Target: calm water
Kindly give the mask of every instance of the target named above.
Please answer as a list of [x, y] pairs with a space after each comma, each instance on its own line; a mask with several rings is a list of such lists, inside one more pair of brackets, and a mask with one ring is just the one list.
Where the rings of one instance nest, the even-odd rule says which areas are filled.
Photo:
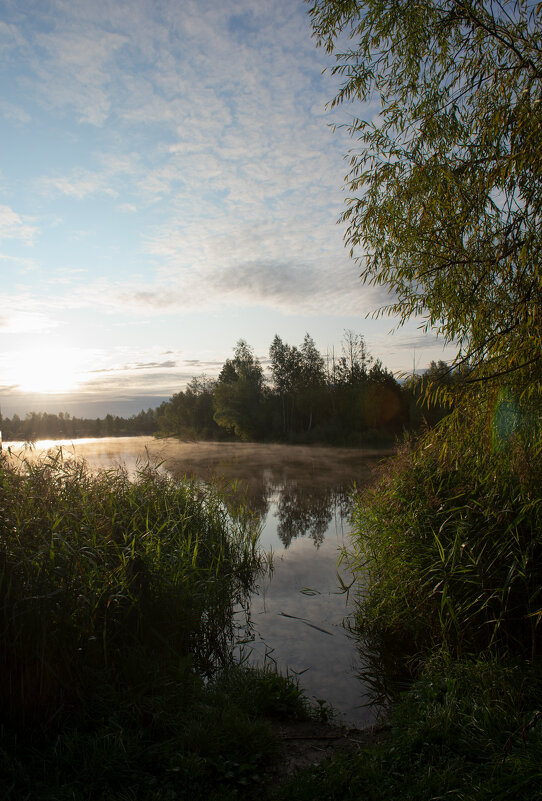
[[235, 443], [181, 443], [175, 440], [157, 440], [147, 437], [93, 439], [35, 443], [38, 450], [61, 445], [65, 453], [84, 457], [92, 467], [108, 467], [121, 464], [131, 471], [150, 460], [176, 475], [189, 475], [205, 481], [216, 481], [227, 489], [235, 483], [236, 497], [243, 499], [261, 522], [260, 547], [273, 553], [273, 571], [260, 579], [250, 604], [251, 622], [250, 641], [240, 646], [242, 654], [254, 663], [276, 662], [282, 671], [296, 672], [308, 696], [325, 700], [333, 705], [347, 723], [366, 725], [373, 720], [375, 713], [363, 706], [369, 695], [357, 676], [361, 667], [355, 643], [344, 629], [343, 622], [350, 612], [347, 595], [343, 591], [337, 574], [347, 586], [353, 579], [346, 568], [336, 566], [340, 550], [348, 535], [349, 496], [354, 484], [360, 488], [370, 480], [373, 469], [383, 455], [381, 451]]

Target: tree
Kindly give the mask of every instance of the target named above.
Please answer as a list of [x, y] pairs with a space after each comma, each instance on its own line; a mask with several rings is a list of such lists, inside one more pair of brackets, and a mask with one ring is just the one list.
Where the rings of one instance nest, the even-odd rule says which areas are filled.
[[218, 435], [220, 430], [213, 418], [214, 412], [214, 390], [216, 382], [204, 375], [193, 377], [188, 383], [185, 390], [173, 395], [169, 401], [162, 403], [157, 412], [158, 423], [162, 432], [169, 435], [175, 435], [187, 438], [214, 438]]
[[306, 332], [301, 349], [301, 370], [299, 375], [301, 403], [307, 417], [307, 430], [311, 430], [313, 423], [313, 418], [314, 412], [318, 405], [322, 391], [325, 386], [326, 376], [324, 359], [317, 349], [313, 339]]
[[345, 329], [342, 345], [342, 356], [338, 358], [334, 366], [334, 378], [336, 383], [341, 384], [347, 384], [352, 386], [366, 382], [367, 378], [367, 368], [372, 360], [367, 351], [365, 341], [363, 336], [354, 332], [349, 329]]
[[244, 440], [256, 438], [260, 434], [263, 425], [262, 416], [262, 406], [264, 383], [263, 369], [259, 360], [254, 357], [253, 351], [247, 343], [241, 339], [236, 346], [233, 359], [228, 359], [224, 365], [218, 379], [214, 392], [214, 403], [215, 407], [214, 420], [218, 425], [231, 430], [239, 437]]
[[[501, 0], [420, 0], [414, 3], [391, 0], [314, 0], [310, 12], [316, 41], [337, 57], [332, 71], [344, 80], [331, 105], [376, 99], [381, 111], [370, 119], [356, 119], [347, 127], [360, 146], [350, 157], [348, 207], [341, 218], [347, 223], [346, 242], [360, 265], [363, 282], [387, 288], [392, 300], [376, 313], [397, 315], [401, 323], [418, 314], [446, 341], [458, 343], [456, 363], [470, 366], [469, 382], [512, 374], [522, 389], [531, 392], [540, 386], [542, 347], [542, 272], [539, 267], [542, 241], [542, 4]], [[349, 37], [353, 45], [342, 48]]]
[[271, 362], [271, 370], [275, 389], [281, 400], [282, 411], [283, 433], [294, 429], [296, 398], [299, 388], [303, 357], [301, 353], [296, 346], [291, 346], [283, 342], [279, 336], [275, 335], [269, 351]]

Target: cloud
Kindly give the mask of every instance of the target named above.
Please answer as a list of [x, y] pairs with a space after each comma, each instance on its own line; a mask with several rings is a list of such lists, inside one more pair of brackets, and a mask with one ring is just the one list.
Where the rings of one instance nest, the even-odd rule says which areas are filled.
[[120, 367], [102, 368], [91, 370], [90, 373], [116, 373], [124, 371], [145, 370], [168, 369], [177, 367], [177, 362], [174, 360], [166, 360], [168, 361], [156, 362], [139, 362], [126, 364]]
[[[96, 170], [78, 168], [74, 169], [67, 175], [60, 175], [40, 178], [37, 183], [38, 190], [43, 194], [50, 195], [59, 194], [80, 199], [97, 194], [104, 194], [114, 198], [118, 197], [121, 189], [123, 176], [136, 174], [138, 170], [138, 156], [133, 154], [99, 154], [95, 157], [98, 164]], [[124, 203], [119, 206], [125, 211], [133, 211], [137, 209], [131, 203]]]
[[29, 123], [32, 118], [30, 114], [18, 105], [5, 101], [0, 101], [0, 114], [8, 121], [23, 124]]
[[47, 103], [61, 108], [67, 106], [72, 108], [80, 122], [85, 122], [95, 126], [102, 126], [109, 116], [112, 106], [110, 69], [113, 65], [118, 51], [129, 42], [127, 36], [106, 30], [101, 26], [99, 21], [82, 25], [68, 15], [57, 16], [57, 29], [46, 33], [36, 33], [34, 40], [35, 54], [34, 67], [43, 96]]
[[6, 253], [0, 252], [0, 261], [9, 262], [19, 266], [21, 272], [30, 272], [36, 270], [38, 267], [38, 262], [32, 258], [16, 256]]
[[70, 197], [74, 197], [80, 199], [96, 193], [102, 193], [116, 196], [117, 193], [106, 185], [103, 176], [89, 171], [85, 171], [71, 177], [65, 176], [60, 176], [52, 178], [44, 178], [39, 181], [41, 191], [45, 194], [52, 194], [56, 192]]
[[0, 334], [10, 334], [43, 333], [58, 327], [61, 323], [57, 320], [51, 318], [43, 312], [37, 311], [26, 311], [14, 309], [10, 309], [9, 311], [5, 311], [0, 314]]
[[16, 239], [30, 245], [33, 241], [38, 229], [27, 222], [20, 215], [7, 205], [0, 205], [0, 239]]
[[49, 285], [64, 285], [69, 286], [77, 282], [81, 282], [86, 277], [87, 273], [86, 269], [74, 267], [60, 267], [55, 269], [54, 273], [46, 279]]
[[373, 308], [379, 291], [363, 288], [359, 282], [353, 281], [348, 268], [336, 269], [329, 273], [310, 265], [298, 265], [289, 263], [251, 262], [224, 269], [209, 270], [205, 275], [187, 275], [184, 282], [149, 288], [119, 289], [115, 296], [107, 296], [112, 305], [156, 314], [213, 310], [225, 306], [235, 307], [262, 306], [288, 313], [311, 315], [363, 314]]
[[174, 373], [170, 371], [160, 373], [153, 370], [149, 371], [142, 371], [137, 374], [137, 381], [128, 371], [124, 374], [117, 372], [103, 375], [99, 377], [92, 377], [80, 383], [80, 391], [83, 395], [91, 393], [96, 395], [117, 396], [127, 393], [134, 395], [143, 394], [155, 394], [170, 395], [193, 377], [193, 373], [186, 371], [181, 371]]
[[427, 348], [434, 348], [439, 342], [441, 347], [445, 347], [444, 343], [442, 339], [438, 339], [432, 334], [429, 333], [425, 334], [421, 334], [411, 338], [402, 340], [394, 345], [396, 348], [409, 350]]
[[[90, 309], [93, 326], [103, 322], [112, 343], [129, 338], [120, 326], [147, 324], [145, 341], [154, 336], [152, 325], [166, 315], [258, 307], [290, 315], [363, 315], [385, 301], [385, 291], [360, 285], [357, 268], [345, 255], [341, 230], [335, 222], [343, 206], [344, 153], [351, 143], [340, 132], [332, 137], [326, 125], [333, 117], [323, 107], [333, 93], [332, 81], [320, 74], [327, 55], [315, 49], [303, 0], [224, 0], [166, 0], [157, 4], [151, 0], [51, 0], [36, 4], [23, 0], [16, 26], [0, 26], [12, 64], [19, 53], [18, 70], [10, 74], [16, 91], [0, 107], [19, 127], [25, 113], [41, 123], [25, 130], [45, 133], [41, 150], [36, 139], [35, 160], [42, 177], [29, 178], [22, 187], [36, 207], [46, 198], [48, 213], [61, 222], [55, 226], [48, 218], [43, 250], [30, 311], [46, 321], [52, 313], [74, 322], [73, 310]], [[187, 369], [212, 371], [219, 363], [169, 357], [160, 352], [117, 357], [93, 363], [112, 384], [121, 373], [124, 384], [174, 369], [173, 359]], [[5, 206], [4, 227], [0, 210], [0, 233], [23, 242], [32, 242], [32, 221]], [[84, 264], [90, 277], [85, 284], [72, 269]], [[86, 239], [77, 241], [74, 234], [84, 227]], [[92, 341], [90, 329], [81, 334]]]
[[192, 368], [196, 368], [201, 370], [210, 369], [214, 369], [223, 366], [223, 361], [208, 361], [197, 359], [183, 359], [184, 363]]

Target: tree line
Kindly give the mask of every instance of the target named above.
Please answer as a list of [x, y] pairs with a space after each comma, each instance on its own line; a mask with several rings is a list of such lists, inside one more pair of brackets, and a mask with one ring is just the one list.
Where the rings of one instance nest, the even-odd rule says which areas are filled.
[[320, 354], [310, 334], [306, 334], [300, 347], [288, 344], [277, 334], [270, 345], [267, 370], [246, 341], [240, 338], [234, 349], [233, 357], [225, 360], [217, 379], [203, 375], [192, 378], [184, 389], [156, 408], [150, 408], [128, 418], [110, 414], [102, 418], [88, 418], [73, 416], [68, 413], [30, 412], [23, 419], [18, 415], [0, 418], [0, 428], [4, 440], [67, 439], [89, 437], [152, 435], [181, 437], [185, 439], [279, 441], [298, 443], [323, 442], [341, 444], [391, 440], [405, 429], [415, 429], [438, 422], [450, 409], [449, 401], [430, 402], [425, 398], [428, 385], [449, 388], [457, 384], [459, 372], [450, 370], [445, 362], [432, 363], [423, 376], [414, 374], [401, 384], [378, 360], [369, 355], [363, 335], [346, 330], [339, 354]]
[[193, 378], [186, 387], [157, 409], [159, 433], [183, 438], [261, 440], [296, 442], [332, 442], [338, 444], [354, 444], [371, 439], [391, 439], [408, 427], [437, 422], [449, 409], [443, 402], [430, 405], [424, 399], [427, 382], [444, 378], [452, 384], [456, 377], [443, 362], [433, 363], [424, 378], [415, 375], [401, 385], [378, 359], [369, 354], [362, 335], [346, 330], [340, 354], [321, 354], [308, 333], [299, 347], [289, 344], [276, 334], [269, 348], [269, 379], [265, 376], [264, 366], [244, 339], [238, 341], [232, 358], [227, 359], [216, 379], [203, 376]]
[[1, 417], [0, 424], [3, 441], [15, 440], [32, 441], [39, 439], [68, 439], [84, 437], [123, 436], [152, 435], [158, 430], [158, 426], [155, 409], [148, 409], [128, 418], [108, 414], [103, 418], [81, 418], [73, 416], [66, 412], [55, 414], [44, 412], [30, 412], [22, 419], [17, 413], [10, 417]]

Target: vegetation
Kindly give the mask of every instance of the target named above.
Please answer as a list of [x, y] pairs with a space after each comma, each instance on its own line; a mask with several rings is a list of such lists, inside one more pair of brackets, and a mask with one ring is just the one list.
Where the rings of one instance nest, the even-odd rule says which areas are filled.
[[189, 482], [175, 482], [159, 471], [143, 466], [133, 482], [120, 470], [90, 474], [83, 464], [50, 456], [40, 461], [16, 461], [3, 455], [0, 462], [0, 621], [2, 644], [0, 659], [0, 795], [6, 799], [87, 799], [241, 798], [261, 781], [277, 743], [266, 720], [275, 716], [307, 716], [310, 710], [294, 682], [269, 671], [251, 671], [233, 665], [230, 650], [235, 609], [243, 605], [261, 561], [256, 550], [257, 535], [241, 520], [231, 520], [218, 494]]
[[389, 445], [404, 428], [414, 429], [433, 424], [449, 412], [451, 397], [443, 398], [429, 404], [423, 398], [425, 386], [444, 376], [450, 390], [455, 387], [460, 372], [441, 362], [431, 364], [424, 377], [414, 375], [401, 385], [379, 360], [369, 355], [363, 337], [346, 330], [340, 355], [319, 353], [312, 339], [307, 333], [300, 348], [291, 346], [276, 335], [269, 349], [269, 376], [265, 375], [264, 367], [244, 340], [237, 342], [233, 358], [227, 359], [215, 380], [204, 375], [192, 378], [185, 388], [155, 409], [149, 409], [127, 419], [109, 414], [103, 419], [74, 418], [67, 413], [28, 413], [23, 421], [16, 413], [12, 418], [0, 418], [4, 440], [32, 441], [45, 438], [57, 439], [86, 437], [152, 435], [204, 440], [282, 441], [294, 443], [361, 444], [371, 443]]
[[344, 80], [331, 106], [350, 101], [375, 101], [369, 120], [355, 118], [347, 128], [360, 147], [350, 155], [348, 207], [341, 218], [347, 223], [346, 241], [361, 268], [363, 281], [387, 288], [394, 300], [378, 312], [396, 315], [402, 321], [421, 315], [427, 327], [458, 346], [457, 364], [467, 363], [477, 379], [514, 373], [516, 382], [532, 388], [531, 369], [540, 370], [542, 343], [540, 252], [542, 241], [542, 171], [540, 167], [542, 136], [542, 56], [541, 5], [529, 1], [435, 0], [399, 4], [385, 0], [315, 0], [310, 10], [316, 41], [335, 55], [337, 62], [332, 71]]
[[531, 658], [540, 652], [542, 605], [542, 454], [533, 441], [541, 429], [528, 419], [520, 420], [519, 407], [508, 398], [495, 396], [491, 421], [459, 410], [413, 449], [406, 444], [397, 458], [390, 463], [380, 484], [358, 501], [353, 518], [358, 535], [351, 557], [359, 570], [370, 565], [370, 583], [360, 591], [360, 626], [364, 634], [386, 642], [386, 650], [419, 660], [438, 646], [455, 658], [492, 651]]
[[[453, 396], [453, 411], [417, 440], [408, 443], [388, 465], [379, 485], [357, 499], [354, 543], [349, 555], [359, 573], [356, 627], [364, 640], [365, 654], [392, 673], [390, 731], [383, 743], [370, 751], [318, 767], [284, 789], [281, 797], [291, 799], [459, 799], [540, 798], [542, 727], [541, 639], [542, 601], [542, 450], [540, 221], [542, 189], [539, 169], [542, 59], [541, 6], [529, 3], [443, 2], [435, 0], [413, 4], [390, 3], [385, 0], [315, 0], [310, 11], [317, 40], [338, 57], [334, 71], [345, 79], [334, 102], [377, 99], [379, 114], [371, 120], [354, 120], [349, 129], [362, 146], [350, 158], [347, 242], [361, 265], [363, 281], [387, 287], [394, 301], [378, 313], [397, 314], [402, 322], [415, 315], [458, 347], [453, 394], [445, 385], [450, 371], [435, 365], [441, 385], [419, 382], [416, 391], [429, 410], [436, 399]], [[385, 683], [374, 690], [390, 693]]]
[[[389, 735], [372, 750], [316, 767], [275, 793], [282, 799], [484, 799], [541, 797], [542, 466], [541, 169], [542, 59], [541, 4], [476, 0], [422, 0], [416, 4], [373, 0], [314, 0], [310, 12], [317, 41], [338, 57], [334, 72], [345, 80], [334, 102], [377, 100], [378, 115], [349, 125], [361, 149], [351, 154], [346, 238], [365, 282], [387, 288], [393, 301], [378, 313], [393, 313], [403, 322], [414, 316], [459, 348], [454, 365], [432, 367], [434, 381], [413, 379], [406, 389], [429, 410], [440, 402], [434, 428], [405, 447], [387, 467], [379, 486], [357, 499], [355, 540], [349, 556], [359, 573], [357, 627], [367, 649], [405, 683], [393, 685]], [[0, 694], [7, 722], [2, 730], [7, 798], [121, 798], [149, 798], [253, 796], [269, 746], [255, 710], [296, 707], [296, 690], [278, 678], [225, 670], [231, 605], [250, 581], [255, 555], [242, 529], [225, 537], [221, 503], [145, 472], [131, 490], [122, 478], [90, 479], [43, 466], [18, 472], [3, 467], [2, 618], [7, 643]], [[213, 424], [235, 437], [324, 438], [404, 426], [404, 393], [378, 362], [370, 365], [362, 339], [351, 335], [340, 359], [324, 360], [308, 337], [299, 349], [274, 338], [270, 353], [273, 388], [266, 387], [260, 363], [242, 340], [215, 383], [200, 381], [162, 407], [158, 416], [165, 433], [213, 432]], [[89, 790], [93, 765], [100, 765], [103, 783]], [[210, 718], [217, 724], [209, 742]]]
[[395, 798], [404, 801], [432, 801], [451, 797], [463, 801], [492, 801], [509, 798], [531, 801], [541, 798], [542, 772], [540, 758], [542, 747], [542, 727], [540, 723], [539, 701], [542, 690], [541, 674], [530, 667], [511, 665], [505, 667], [499, 658], [462, 663], [434, 660], [391, 712], [390, 729], [384, 741], [353, 756], [342, 756], [330, 763], [323, 763], [288, 782], [278, 793], [279, 801], [388, 801]]
[[511, 392], [495, 391], [488, 409], [457, 410], [417, 442], [406, 442], [396, 457], [386, 463], [380, 483], [357, 497], [353, 520], [356, 534], [346, 554], [356, 573], [357, 614], [351, 625], [360, 638], [364, 680], [373, 686], [375, 700], [389, 704], [390, 728], [382, 742], [354, 757], [347, 756], [315, 768], [287, 783], [278, 797], [294, 801], [368, 798], [383, 801], [395, 798], [431, 800], [450, 796], [471, 801], [511, 797], [528, 801], [540, 797], [542, 738], [542, 662], [540, 658], [542, 609], [542, 449], [535, 403], [521, 405]]
[[346, 331], [341, 356], [321, 356], [308, 333], [299, 349], [286, 343], [276, 334], [269, 351], [271, 382], [266, 382], [263, 367], [248, 344], [241, 339], [236, 346], [233, 359], [227, 359], [216, 381], [204, 377], [192, 380], [186, 390], [175, 395], [156, 411], [161, 433], [185, 437], [223, 439], [227, 437], [254, 441], [319, 442], [339, 444], [359, 444], [371, 441], [390, 443], [408, 422], [411, 391], [401, 387], [390, 372], [368, 354], [363, 336]]
[[30, 412], [23, 420], [15, 413], [11, 418], [0, 416], [0, 426], [4, 440], [18, 440], [30, 442], [39, 439], [69, 439], [83, 437], [122, 436], [152, 435], [157, 431], [158, 427], [155, 410], [147, 409], [127, 419], [109, 414], [103, 419], [78, 418], [62, 412], [58, 414]]

